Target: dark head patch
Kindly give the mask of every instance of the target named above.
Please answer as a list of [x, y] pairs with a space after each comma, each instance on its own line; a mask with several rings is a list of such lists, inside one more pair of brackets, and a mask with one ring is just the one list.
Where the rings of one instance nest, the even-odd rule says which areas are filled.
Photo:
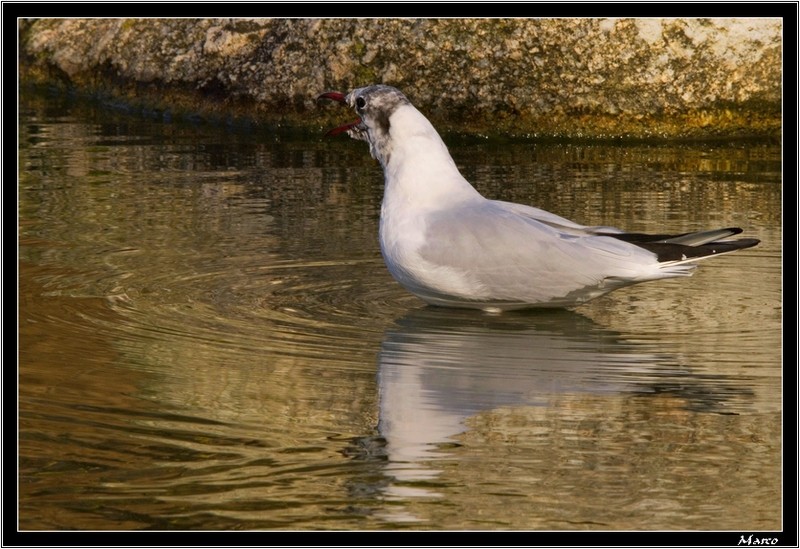
[[358, 136], [351, 133], [352, 137], [369, 141], [371, 154], [385, 166], [389, 161], [391, 153], [390, 133], [391, 125], [390, 119], [393, 113], [402, 105], [411, 105], [408, 100], [398, 89], [385, 85], [375, 85], [353, 90], [347, 97], [346, 101], [356, 112], [361, 118], [361, 122]]
[[384, 111], [380, 111], [375, 113], [374, 120], [375, 120], [376, 128], [380, 134], [388, 134], [390, 129], [390, 124], [389, 115]]

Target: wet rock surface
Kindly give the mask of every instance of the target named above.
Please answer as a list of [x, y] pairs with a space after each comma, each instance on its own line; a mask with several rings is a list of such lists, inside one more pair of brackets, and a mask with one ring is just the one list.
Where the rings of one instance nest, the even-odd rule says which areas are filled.
[[482, 134], [505, 133], [545, 137], [596, 138], [687, 138], [779, 136], [781, 128], [781, 19], [122, 19], [20, 19], [20, 61], [22, 84], [48, 84], [114, 99], [136, 109], [221, 120], [244, 118], [268, 123], [322, 126], [342, 122], [342, 109], [316, 103], [318, 93], [380, 83], [397, 86], [441, 128]]

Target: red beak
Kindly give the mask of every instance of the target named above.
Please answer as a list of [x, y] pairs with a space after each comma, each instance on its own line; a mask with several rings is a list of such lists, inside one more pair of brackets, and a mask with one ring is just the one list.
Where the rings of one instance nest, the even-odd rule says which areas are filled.
[[317, 100], [325, 98], [326, 99], [331, 99], [341, 103], [345, 103], [345, 94], [339, 92], [335, 92], [325, 92], [318, 96]]
[[[360, 118], [350, 123], [332, 129], [325, 134], [326, 137], [332, 137], [348, 131], [362, 122]], [[326, 92], [319, 95], [317, 99], [329, 99], [345, 104], [345, 94], [338, 92]]]
[[354, 121], [332, 129], [325, 133], [325, 137], [333, 137], [350, 130], [361, 123], [362, 121], [360, 118]]

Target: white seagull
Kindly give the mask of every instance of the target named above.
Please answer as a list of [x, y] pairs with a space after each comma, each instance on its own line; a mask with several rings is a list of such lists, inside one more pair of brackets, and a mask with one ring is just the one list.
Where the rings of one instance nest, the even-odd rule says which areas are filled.
[[697, 261], [757, 245], [758, 239], [725, 240], [743, 230], [730, 228], [675, 235], [650, 235], [625, 232], [612, 227], [584, 226], [538, 208], [485, 198], [460, 174], [443, 141], [428, 119], [397, 89], [383, 84], [354, 89], [350, 93], [326, 92], [318, 97], [344, 103], [355, 110], [359, 119], [329, 131], [328, 135], [347, 133], [350, 137], [368, 142], [371, 155], [381, 164], [385, 179], [379, 231], [381, 250], [388, 270], [403, 287], [431, 305], [481, 309], [494, 312], [537, 307], [573, 307], [611, 291], [642, 282], [691, 275]]

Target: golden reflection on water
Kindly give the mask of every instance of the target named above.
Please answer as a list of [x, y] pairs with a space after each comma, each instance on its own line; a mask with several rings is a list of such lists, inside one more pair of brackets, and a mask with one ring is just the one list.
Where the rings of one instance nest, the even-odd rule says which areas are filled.
[[[463, 528], [585, 529], [671, 529], [679, 522], [687, 529], [705, 529], [710, 514], [717, 516], [714, 529], [735, 529], [745, 522], [756, 528], [771, 528], [781, 508], [773, 483], [764, 480], [780, 478], [780, 461], [761, 462], [759, 457], [780, 451], [781, 417], [773, 398], [744, 371], [703, 373], [677, 348], [651, 342], [632, 342], [578, 314], [569, 312], [505, 316], [476, 323], [473, 317], [424, 309], [406, 316], [383, 342], [378, 374], [381, 408], [379, 430], [387, 441], [388, 472], [395, 480], [384, 490], [389, 497], [407, 504], [392, 510], [405, 521], [443, 519], [425, 500], [447, 494], [448, 503], [473, 511], [462, 515]], [[740, 499], [744, 492], [756, 507], [743, 512]], [[502, 515], [485, 509], [506, 509]]]
[[31, 101], [23, 105], [20, 130], [19, 507], [21, 529], [362, 529], [753, 530], [781, 528], [781, 193], [779, 148], [763, 144], [623, 146], [454, 141], [453, 154], [477, 187], [495, 198], [531, 203], [585, 223], [618, 225], [634, 230], [689, 230], [718, 225], [741, 225], [761, 246], [707, 263], [691, 279], [648, 284], [616, 292], [573, 312], [488, 316], [427, 309], [390, 279], [380, 259], [376, 238], [381, 189], [379, 171], [360, 144], [159, 123]]
[[[503, 476], [513, 474], [518, 486], [489, 494], [481, 501], [464, 501], [465, 514], [472, 517], [479, 507], [506, 507], [507, 515], [494, 518], [492, 527], [571, 530], [577, 529], [672, 530], [679, 524], [690, 530], [739, 530], [745, 525], [757, 530], [775, 529], [782, 508], [773, 480], [781, 476], [780, 462], [762, 458], [780, 451], [781, 418], [778, 412], [743, 417], [713, 413], [695, 413], [686, 409], [687, 400], [679, 395], [664, 394], [629, 397], [618, 396], [566, 395], [540, 408], [497, 409], [473, 418], [464, 437], [465, 447], [483, 449], [492, 446], [493, 468], [478, 466], [486, 451], [466, 452], [458, 466], [446, 469], [454, 485], [467, 480], [495, 487]], [[535, 500], [535, 507], [520, 503]], [[747, 505], [740, 504], [746, 493]]]

